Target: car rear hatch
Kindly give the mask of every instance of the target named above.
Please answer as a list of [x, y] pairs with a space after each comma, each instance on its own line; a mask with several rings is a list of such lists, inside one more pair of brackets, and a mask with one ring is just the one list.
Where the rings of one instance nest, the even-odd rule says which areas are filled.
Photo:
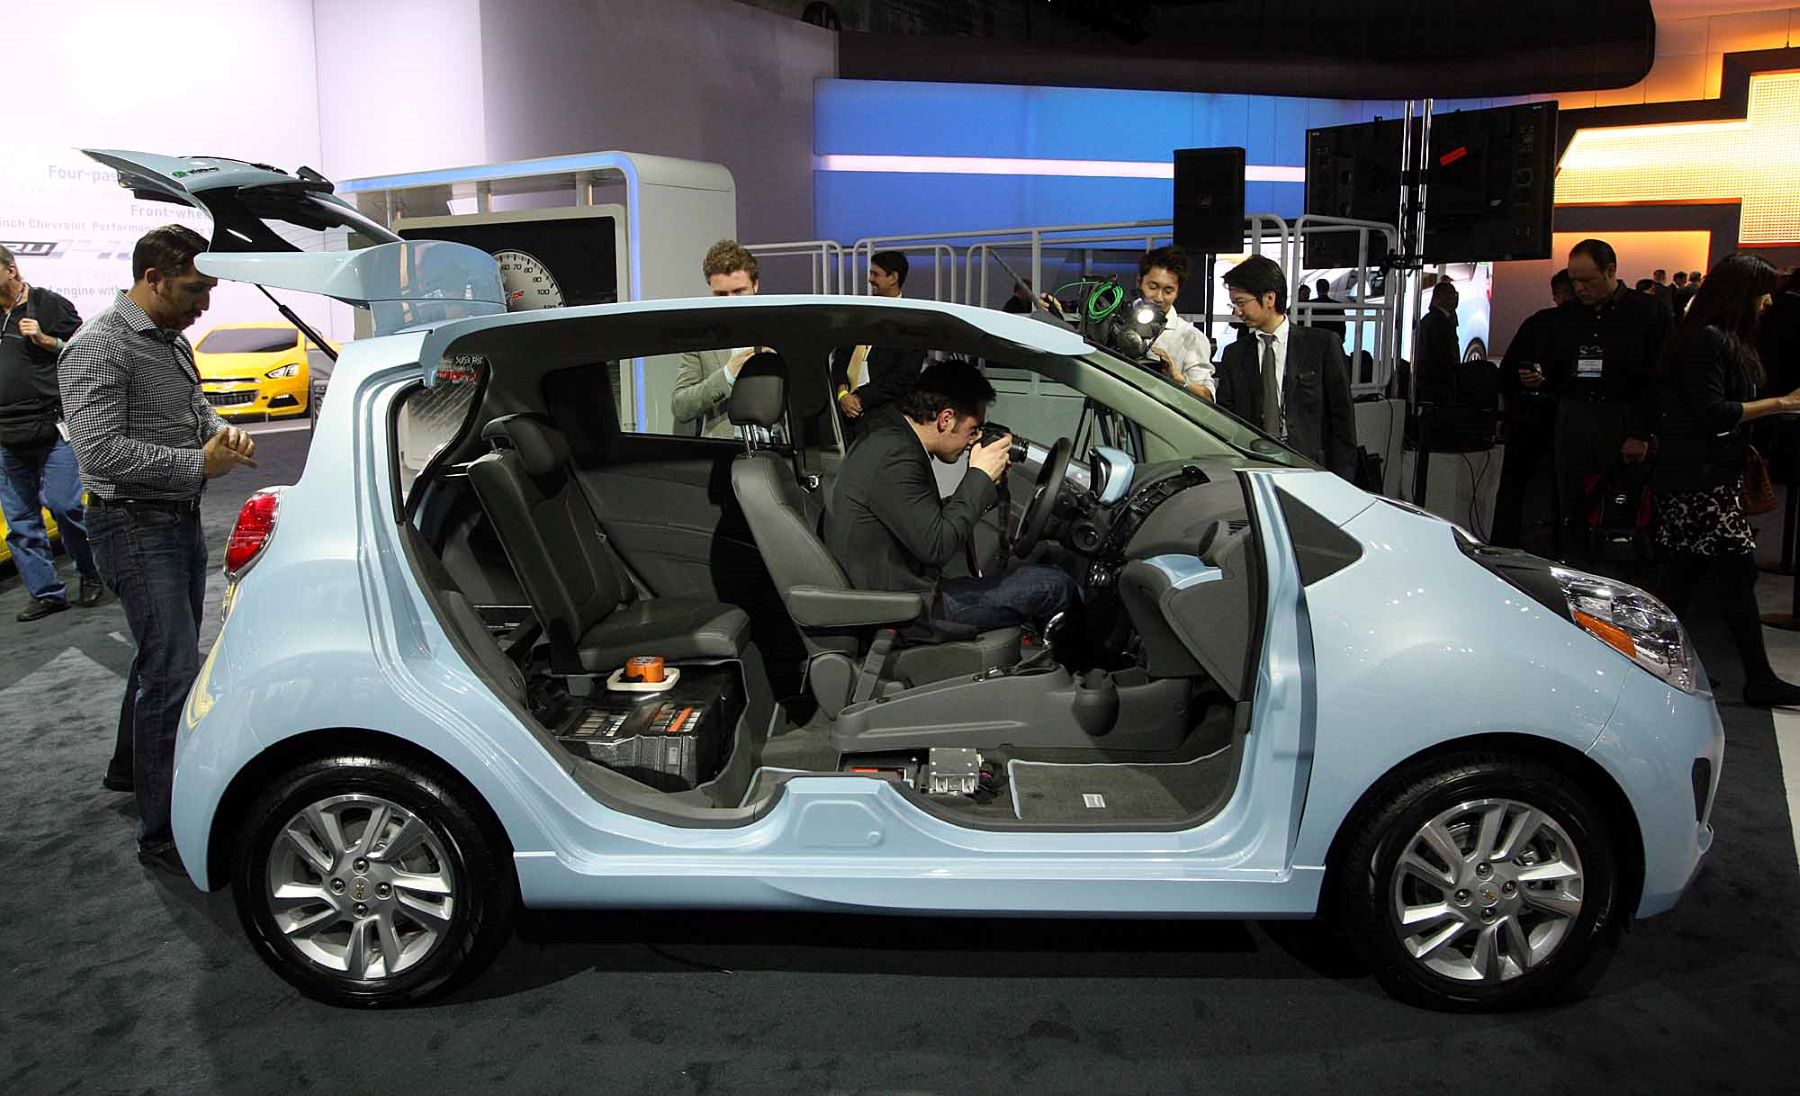
[[439, 241], [406, 241], [335, 195], [332, 182], [305, 166], [292, 175], [266, 165], [218, 157], [175, 157], [131, 151], [84, 149], [89, 157], [118, 171], [120, 184], [141, 199], [188, 204], [210, 215], [214, 225], [208, 251], [195, 259], [198, 270], [216, 278], [323, 295], [372, 311], [375, 334], [506, 312], [497, 264], [478, 248]]

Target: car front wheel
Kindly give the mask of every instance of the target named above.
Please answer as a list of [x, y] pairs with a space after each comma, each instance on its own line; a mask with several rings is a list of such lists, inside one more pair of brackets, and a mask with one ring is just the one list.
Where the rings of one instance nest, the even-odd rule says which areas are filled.
[[333, 1004], [372, 1007], [411, 1003], [449, 991], [481, 971], [505, 941], [517, 888], [504, 840], [459, 785], [400, 761], [368, 757], [337, 757], [311, 761], [277, 778], [250, 811], [235, 851], [232, 877], [239, 916], [259, 954], [284, 978], [311, 997]]
[[1483, 1011], [1535, 1006], [1579, 995], [1602, 971], [1620, 928], [1618, 863], [1603, 817], [1586, 791], [1563, 773], [1536, 760], [1498, 755], [1464, 755], [1440, 760], [1395, 782], [1356, 833], [1338, 876], [1337, 905], [1340, 925], [1383, 986], [1396, 997], [1426, 1007], [1455, 1011]]

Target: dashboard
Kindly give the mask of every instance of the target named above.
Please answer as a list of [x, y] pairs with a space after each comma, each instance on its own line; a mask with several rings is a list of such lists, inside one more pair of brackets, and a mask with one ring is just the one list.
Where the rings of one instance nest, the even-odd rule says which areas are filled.
[[[1230, 529], [1241, 528], [1248, 518], [1241, 486], [1226, 462], [1203, 460], [1139, 463], [1120, 448], [1096, 445], [1085, 461], [1070, 461], [1048, 536], [1081, 557], [1080, 574], [1091, 593], [1104, 594], [1114, 589], [1119, 572], [1129, 560], [1169, 553], [1192, 554], [1210, 527], [1223, 520]], [[1025, 439], [1026, 455], [1021, 472], [1041, 477], [1050, 447]]]

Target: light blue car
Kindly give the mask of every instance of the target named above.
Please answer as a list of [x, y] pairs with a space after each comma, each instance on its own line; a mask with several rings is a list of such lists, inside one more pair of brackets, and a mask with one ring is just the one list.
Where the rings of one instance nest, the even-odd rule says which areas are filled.
[[[232, 239], [247, 217], [360, 220], [319, 182], [236, 163], [96, 152], [137, 191], [208, 207], [220, 226], [202, 271], [368, 304], [376, 334], [345, 345], [300, 482], [251, 497], [230, 540], [227, 619], [188, 700], [173, 794], [176, 843], [198, 887], [232, 887], [249, 939], [277, 972], [312, 997], [349, 1006], [416, 1002], [473, 978], [504, 942], [517, 908], [706, 907], [971, 915], [1331, 918], [1392, 994], [1432, 1008], [1491, 1009], [1554, 1001], [1590, 984], [1626, 923], [1673, 907], [1707, 851], [1724, 738], [1704, 673], [1680, 624], [1637, 589], [1480, 544], [1454, 526], [1324, 474], [1240, 421], [1055, 324], [983, 309], [844, 296], [673, 300], [505, 315], [492, 262], [461, 245], [402, 242], [364, 222], [365, 250], [302, 254]], [[833, 350], [865, 344], [978, 357], [1001, 395], [992, 412], [1030, 440], [1010, 474], [1011, 495], [953, 567], [992, 570], [1028, 554], [1080, 577], [1085, 608], [1037, 634], [947, 626], [918, 595], [852, 589], [818, 535], [842, 445], [826, 361]], [[668, 386], [738, 356], [735, 348], [763, 349], [716, 389], [735, 435], [695, 437], [671, 416]]]

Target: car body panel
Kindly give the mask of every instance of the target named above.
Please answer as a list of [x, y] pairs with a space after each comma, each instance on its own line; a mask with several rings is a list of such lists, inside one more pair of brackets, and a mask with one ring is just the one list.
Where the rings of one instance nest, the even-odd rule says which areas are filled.
[[[1379, 502], [1364, 509], [1342, 527], [1363, 547], [1357, 564], [1306, 587], [1306, 601], [1316, 652], [1322, 719], [1315, 780], [1309, 796], [1296, 862], [1321, 867], [1345, 818], [1365, 791], [1401, 761], [1460, 739], [1492, 734], [1535, 736], [1584, 753], [1603, 732], [1626, 685], [1661, 684], [1548, 608], [1533, 600], [1462, 554], [1452, 525]], [[1283, 486], [1308, 505], [1356, 489], [1321, 473], [1293, 473], [1282, 479]]]
[[[1236, 788], [1219, 812], [1191, 828], [1100, 831], [974, 829], [926, 812], [884, 779], [833, 774], [794, 776], [757, 812], [723, 825], [676, 825], [601, 802], [571, 776], [571, 765], [457, 651], [405, 555], [392, 464], [393, 402], [417, 382], [432, 383], [451, 344], [470, 332], [566, 322], [595, 310], [453, 321], [431, 331], [358, 341], [346, 347], [301, 480], [283, 494], [277, 531], [236, 592], [233, 611], [191, 699], [177, 754], [176, 841], [197, 883], [207, 887], [215, 814], [230, 781], [261, 752], [314, 730], [360, 729], [400, 738], [451, 765], [490, 806], [511, 840], [523, 901], [538, 907], [723, 906], [1014, 914], [1305, 916], [1317, 911], [1331, 842], [1353, 805], [1380, 777], [1422, 750], [1495, 729], [1543, 738], [1593, 755], [1624, 784], [1638, 750], [1659, 751], [1655, 774], [1627, 793], [1646, 810], [1716, 723], [1707, 698], [1671, 706], [1670, 724], [1646, 734], [1658, 681], [1465, 557], [1450, 524], [1387, 504], [1324, 472], [1250, 467], [1240, 472], [1265, 570], [1260, 655]], [[1314, 510], [1359, 543], [1355, 562], [1306, 586], [1283, 515], [1284, 494]], [[1087, 345], [1069, 333], [989, 310], [896, 301], [872, 306], [945, 311], [989, 331], [1073, 353]], [[1680, 850], [1655, 849], [1657, 903], [1692, 856], [1692, 821]], [[771, 307], [780, 298], [596, 306], [616, 310]], [[1646, 841], [1670, 841], [1683, 828], [1666, 819], [1643, 827]]]
[[924, 314], [954, 318], [979, 330], [1032, 350], [1074, 357], [1093, 352], [1095, 348], [1070, 328], [992, 309], [938, 301], [823, 294], [771, 294], [734, 297], [662, 299], [490, 315], [456, 320], [435, 327], [429, 334], [421, 356], [425, 383], [435, 383], [436, 366], [457, 341], [483, 332], [538, 325], [577, 325], [598, 318], [649, 313], [778, 309], [798, 305], [815, 308], [837, 305], [865, 310], [891, 310], [900, 314]]
[[371, 310], [371, 334], [385, 335], [471, 317], [476, 318], [505, 313], [505, 294], [497, 263], [483, 251], [463, 244], [444, 241], [401, 241], [347, 251], [262, 253], [220, 253], [210, 251], [195, 257], [198, 271], [221, 279], [326, 296]]
[[[1714, 837], [1709, 814], [1721, 778], [1725, 739], [1723, 725], [1710, 693], [1687, 694], [1641, 673], [1626, 687], [1610, 722], [1587, 754], [1620, 784], [1637, 821], [1645, 853], [1644, 878], [1636, 916], [1649, 917], [1671, 909], [1694, 878]], [[1712, 768], [1704, 816], [1694, 808], [1692, 765], [1704, 757]], [[1703, 684], [1707, 679], [1702, 667], [1697, 674]]]
[[[401, 386], [397, 371], [374, 364], [397, 356], [379, 339], [353, 342], [338, 365], [339, 396], [323, 415], [306, 472], [283, 496], [279, 529], [234, 596], [234, 608], [191, 698], [177, 754], [175, 838], [196, 882], [205, 887], [213, 817], [231, 777], [258, 753], [298, 734], [339, 727], [363, 727], [404, 738], [443, 759], [469, 780], [497, 814], [515, 848], [523, 897], [529, 905], [693, 904], [698, 878], [733, 880], [734, 903], [945, 910], [1124, 912], [1129, 906], [1115, 885], [1135, 881], [1167, 897], [1169, 912], [1304, 914], [1316, 903], [1317, 873], [1289, 871], [1297, 797], [1305, 781], [1298, 715], [1305, 707], [1305, 652], [1290, 601], [1299, 583], [1290, 553], [1273, 550], [1259, 703], [1237, 792], [1223, 810], [1198, 828], [1169, 832], [1051, 833], [975, 831], [924, 813], [884, 780], [826, 775], [794, 778], [760, 819], [731, 828], [681, 827], [634, 816], [593, 800], [457, 653], [400, 553], [391, 478], [358, 474], [358, 465], [385, 451], [389, 403]], [[256, 592], [261, 585], [304, 585], [302, 610]], [[344, 528], [343, 499], [356, 498], [356, 531]], [[1273, 812], [1259, 808], [1273, 799], [1287, 805]]]

